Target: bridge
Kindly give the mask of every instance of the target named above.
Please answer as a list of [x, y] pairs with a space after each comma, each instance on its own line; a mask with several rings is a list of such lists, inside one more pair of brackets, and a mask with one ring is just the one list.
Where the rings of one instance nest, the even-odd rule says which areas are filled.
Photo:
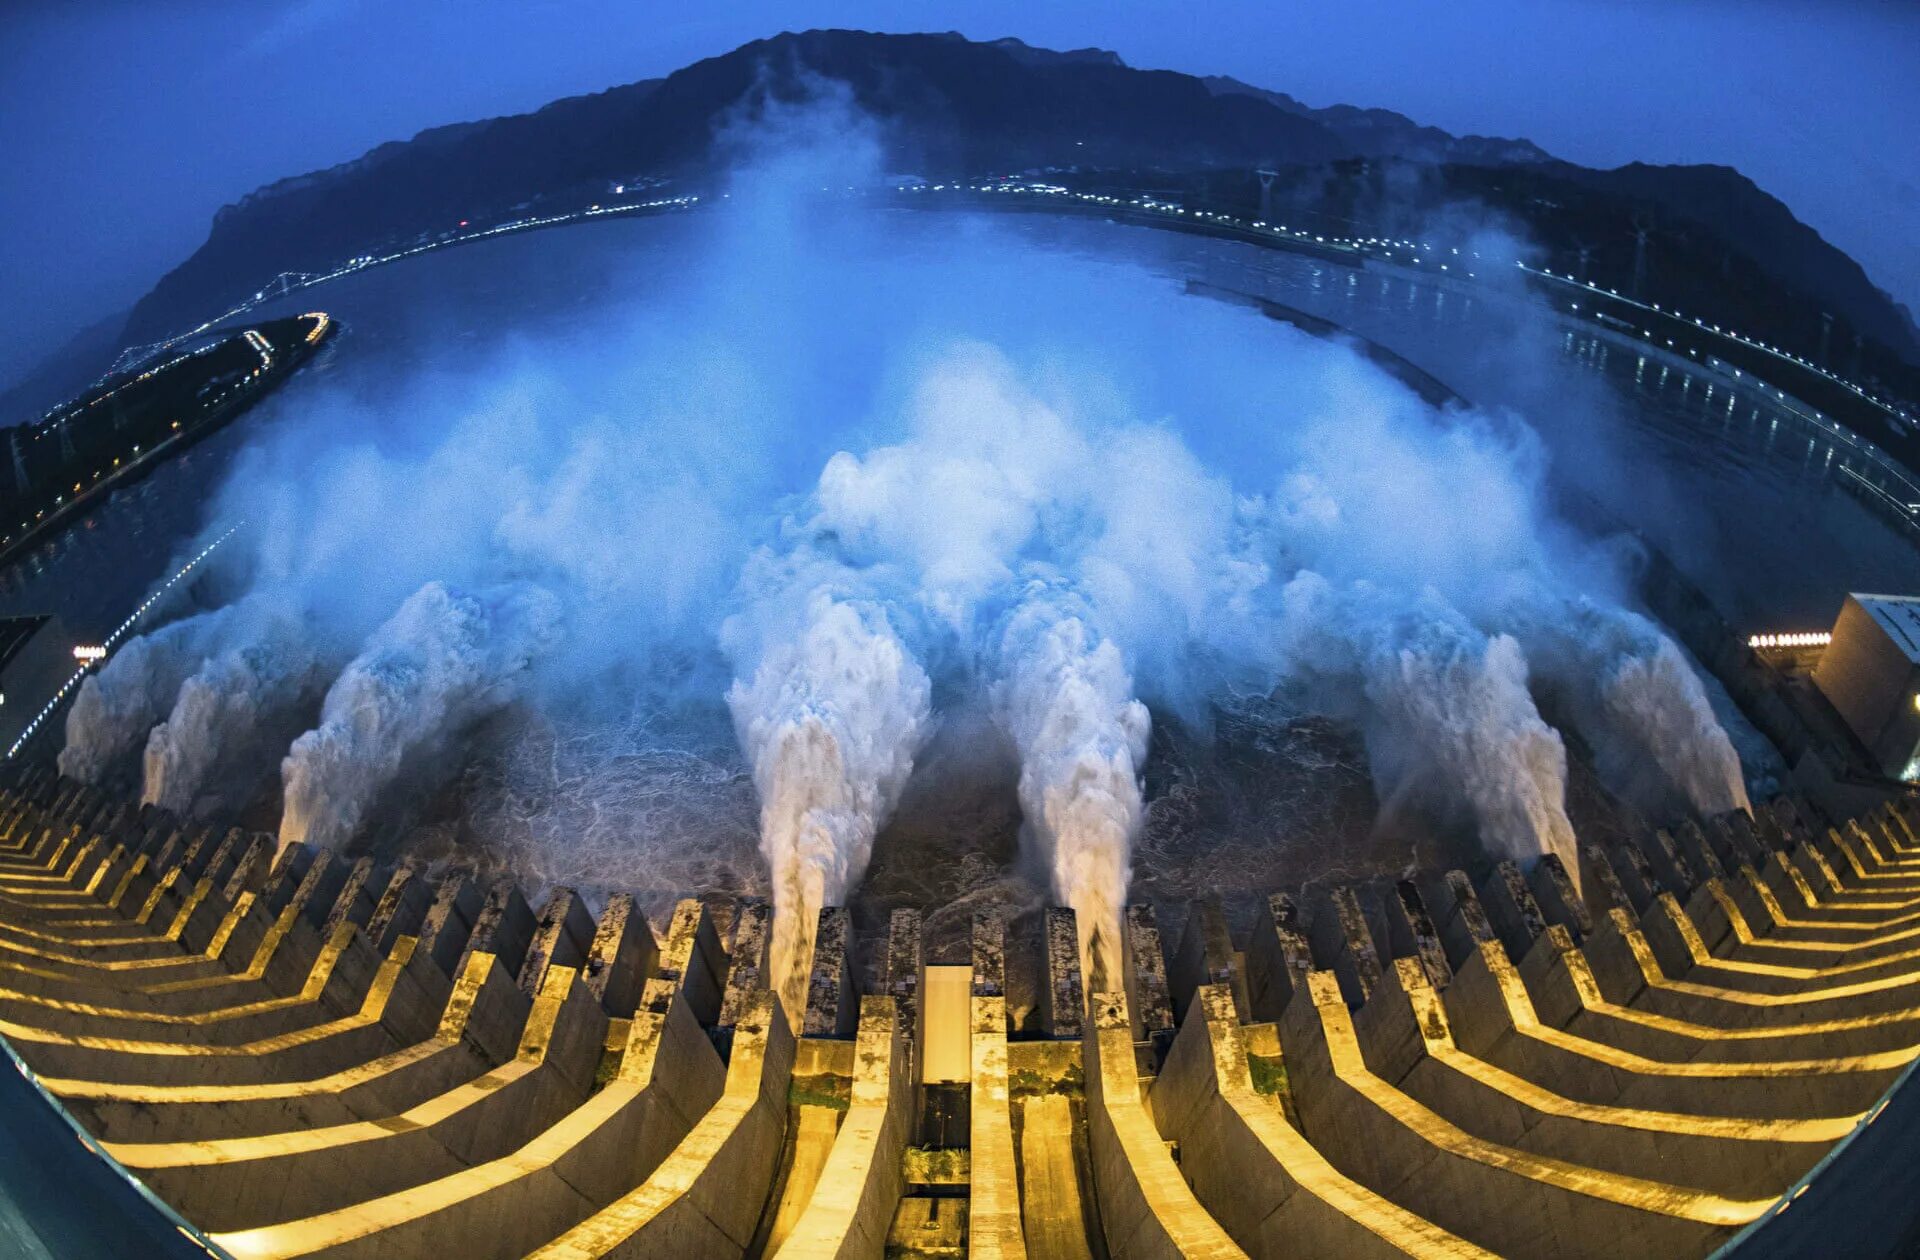
[[264, 303], [281, 297], [330, 277], [318, 273], [282, 272], [253, 296], [197, 327], [162, 341], [125, 347], [119, 351], [109, 368], [95, 383], [100, 384], [115, 376], [140, 370], [178, 345], [202, 335], [233, 319], [239, 318]]

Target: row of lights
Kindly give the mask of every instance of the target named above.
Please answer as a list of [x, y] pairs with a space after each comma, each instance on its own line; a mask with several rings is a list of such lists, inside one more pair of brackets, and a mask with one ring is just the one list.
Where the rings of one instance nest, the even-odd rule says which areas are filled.
[[[1143, 196], [1128, 201], [1100, 194], [1076, 193], [1057, 185], [1008, 181], [992, 185], [931, 185], [931, 191], [1023, 192], [1066, 197], [1088, 203], [1132, 206], [1145, 210], [1207, 219], [1299, 240], [1365, 252], [1378, 250], [1387, 261], [1398, 261], [1393, 249], [1407, 251], [1405, 262], [1420, 265], [1423, 253], [1431, 257], [1436, 251], [1431, 243], [1399, 238], [1320, 236], [1257, 220], [1249, 222], [1207, 211], [1189, 211], [1178, 204]], [[1857, 385], [1801, 357], [1738, 332], [1712, 325], [1696, 317], [1691, 322], [1699, 329], [1724, 336], [1820, 373], [1891, 415], [1907, 418]], [[1858, 448], [1897, 480], [1919, 493], [1906, 476], [1875, 447], [1816, 410], [1810, 416], [1796, 408], [1790, 409]], [[1636, 307], [1685, 321], [1686, 317], [1676, 310], [1663, 310], [1658, 303], [1643, 303], [1568, 275], [1557, 275], [1549, 269], [1529, 267], [1516, 259], [1516, 266], [1531, 274], [1573, 285]], [[1774, 387], [1775, 399], [1785, 406], [1789, 397], [1784, 391]], [[1458, 260], [1462, 250], [1450, 246], [1443, 256]], [[1453, 263], [1440, 262], [1439, 271], [1452, 272]], [[1652, 329], [1641, 329], [1642, 335], [1650, 341], [1655, 337]], [[1743, 377], [1741, 370], [1728, 366], [1737, 379]], [[912, 191], [928, 191], [929, 185], [919, 185]], [[1468, 278], [1477, 278], [1477, 272], [1464, 270]], [[1468, 257], [1479, 259], [1479, 252], [1469, 250]], [[1673, 338], [1666, 338], [1667, 347], [1674, 348]], [[1570, 309], [1580, 311], [1577, 302]]]
[[1870, 394], [1862, 385], [1848, 380], [1806, 358], [1738, 331], [1707, 322], [1696, 316], [1690, 319], [1676, 309], [1663, 308], [1660, 304], [1644, 302], [1622, 295], [1615, 289], [1604, 288], [1578, 279], [1571, 273], [1557, 274], [1549, 269], [1528, 267], [1524, 262], [1516, 262], [1517, 266], [1531, 274], [1586, 290], [1641, 309], [1693, 324], [1697, 329], [1734, 340], [1751, 348], [1795, 364], [1849, 390], [1864, 401], [1899, 419], [1912, 420], [1905, 412]]
[[[1379, 251], [1385, 259], [1419, 265], [1437, 252], [1431, 243], [1400, 238], [1328, 236], [1206, 210], [1191, 210], [1181, 204], [1145, 196], [1125, 199], [1103, 194], [1076, 192], [1057, 184], [1011, 180], [984, 184], [948, 183], [908, 185], [903, 190], [917, 193], [946, 191], [1050, 196], [1092, 204], [1133, 207], [1151, 212], [1219, 223], [1297, 241], [1364, 253]], [[703, 200], [698, 194], [610, 206], [595, 204], [585, 210], [512, 220], [487, 228], [458, 234], [382, 255], [360, 255], [325, 275], [301, 275], [282, 291], [324, 283], [373, 266], [389, 263], [442, 247], [502, 234], [593, 218], [671, 208], [691, 208]], [[1905, 416], [1861, 386], [1803, 358], [1757, 338], [1694, 318], [1694, 325], [1816, 372], [1891, 415]], [[1643, 303], [1573, 277], [1516, 263], [1524, 271], [1685, 321], [1681, 312], [1663, 310], [1657, 303]], [[163, 347], [194, 336], [251, 309], [273, 292], [271, 285], [229, 311], [187, 333], [157, 345]], [[1455, 246], [1445, 251], [1448, 257], [1459, 258], [1461, 250]], [[1455, 264], [1441, 261], [1439, 270], [1451, 273]], [[1395, 249], [1405, 251], [1404, 259], [1395, 256]], [[1468, 278], [1477, 278], [1477, 272], [1466, 270]], [[296, 273], [282, 273], [282, 281]]]
[[109, 400], [126, 389], [146, 381], [190, 359], [204, 355], [217, 348], [220, 342], [180, 355], [149, 368], [106, 393], [68, 410], [63, 414], [45, 419], [36, 426], [30, 440], [37, 440], [87, 411]]
[[[1257, 220], [1249, 222], [1207, 211], [1190, 212], [1178, 204], [1141, 196], [1127, 201], [1111, 196], [1073, 192], [1057, 185], [1008, 182], [996, 185], [933, 185], [930, 189], [993, 192], [1017, 191], [1067, 197], [1087, 203], [1133, 206], [1144, 210], [1194, 216], [1261, 231], [1300, 241], [1310, 241], [1363, 252], [1379, 251], [1386, 260], [1420, 264], [1424, 253], [1430, 261], [1436, 250], [1432, 243], [1399, 238], [1321, 236]], [[1801, 357], [1731, 329], [1711, 325], [1696, 317], [1691, 322], [1699, 329], [1724, 336], [1817, 372], [1891, 415], [1906, 417], [1857, 385]], [[1643, 303], [1596, 285], [1516, 260], [1516, 267], [1531, 274], [1581, 288], [1651, 312], [1687, 321], [1678, 310], [1665, 310], [1657, 303]], [[1816, 410], [1810, 418], [1827, 430], [1847, 438], [1854, 446], [1864, 443]], [[1443, 256], [1457, 260], [1462, 255], [1459, 247], [1449, 247]], [[1451, 272], [1455, 264], [1443, 261], [1437, 265], [1442, 272]], [[1777, 401], [1787, 402], [1785, 391], [1773, 389]], [[1655, 336], [1651, 329], [1641, 329], [1642, 335], [1650, 340]], [[1867, 452], [1885, 465], [1876, 448]], [[1468, 250], [1468, 258], [1480, 259], [1479, 252]], [[1477, 278], [1477, 272], [1462, 269], [1469, 278]], [[1394, 250], [1406, 251], [1404, 260], [1395, 256]], [[929, 186], [921, 185], [912, 190], [927, 191]], [[1667, 347], [1674, 347], [1673, 338], [1666, 338]], [[1743, 376], [1739, 369], [1732, 369], [1736, 377]], [[1577, 303], [1570, 305], [1575, 313], [1580, 309]]]
[[[992, 185], [918, 185], [911, 191], [1025, 192], [1066, 197], [1088, 203], [1132, 206], [1146, 210], [1211, 220], [1294, 239], [1364, 252], [1379, 250], [1385, 259], [1420, 265], [1423, 256], [1437, 252], [1431, 243], [1396, 238], [1324, 236], [1256, 220], [1250, 221], [1208, 211], [1191, 211], [1177, 203], [1142, 197], [1127, 200], [1098, 194], [1076, 193], [1057, 185], [1008, 182]], [[1846, 379], [1812, 361], [1757, 338], [1694, 318], [1690, 322], [1703, 331], [1710, 331], [1795, 364], [1828, 379], [1889, 414], [1907, 420], [1906, 414], [1869, 393], [1864, 386]], [[1656, 303], [1643, 303], [1588, 282], [1517, 262], [1518, 267], [1532, 274], [1563, 282], [1686, 322], [1688, 318], [1676, 310], [1664, 310]], [[1459, 257], [1462, 251], [1455, 246], [1445, 251], [1448, 257]], [[1440, 263], [1439, 270], [1452, 272], [1453, 264]], [[1407, 251], [1404, 259], [1395, 256], [1394, 249]], [[1469, 251], [1469, 257], [1479, 258], [1477, 251]], [[1478, 278], [1474, 271], [1465, 272], [1471, 278]]]
[[[1144, 196], [1127, 199], [1101, 194], [1075, 192], [1061, 185], [1008, 180], [989, 184], [923, 184], [907, 186], [903, 191], [920, 192], [952, 191], [997, 194], [1013, 193], [1061, 197], [1087, 204], [1126, 206], [1168, 215], [1209, 221], [1348, 250], [1361, 251], [1364, 244], [1375, 243], [1357, 238], [1312, 234], [1303, 230], [1291, 230], [1285, 225], [1271, 225], [1259, 220], [1247, 221], [1232, 215], [1206, 210], [1188, 208], [1180, 203]], [[1413, 242], [1397, 242], [1412, 249]]]
[[[1885, 453], [1877, 444], [1815, 410], [1804, 410], [1782, 390], [1774, 388], [1772, 405], [1803, 422], [1820, 429], [1836, 446], [1843, 444], [1906, 492], [1906, 498], [1902, 499], [1843, 463], [1839, 472], [1852, 477], [1910, 518], [1920, 514], [1920, 483], [1916, 483], [1904, 465]], [[1762, 379], [1709, 355], [1709, 363], [1730, 372], [1737, 382], [1744, 383], [1751, 378], [1755, 390], [1764, 401], [1769, 388]], [[1649, 329], [1639, 329], [1640, 334], [1651, 343], [1656, 335]], [[1666, 348], [1677, 351], [1673, 338], [1665, 338]], [[1698, 359], [1698, 351], [1688, 347], [1688, 356]]]
[[[1867, 392], [1865, 388], [1803, 357], [1740, 332], [1710, 324], [1696, 317], [1691, 321], [1696, 327], [1737, 341], [1820, 374], [1890, 414], [1903, 414]], [[1432, 255], [1435, 247], [1430, 243], [1388, 238], [1328, 237], [1313, 235], [1312, 241], [1363, 251], [1380, 249], [1388, 260], [1396, 260], [1392, 248], [1410, 251], [1406, 260], [1418, 266], [1422, 252]], [[1560, 277], [1547, 268], [1535, 269], [1517, 260], [1516, 265], [1525, 271], [1586, 289], [1638, 307], [1685, 321], [1687, 317], [1676, 310], [1663, 310], [1658, 303], [1643, 303], [1621, 295], [1617, 289], [1607, 289], [1575, 278], [1571, 273]], [[1310, 238], [1308, 232], [1268, 224], [1257, 220], [1247, 224], [1231, 216], [1196, 210], [1195, 216], [1228, 222], [1302, 240]], [[1150, 198], [1135, 198], [1130, 204], [1151, 210], [1190, 213], [1176, 203], [1157, 202]], [[1068, 194], [1084, 201], [1122, 204], [1119, 199], [1088, 194]], [[1065, 189], [1044, 185], [1030, 187], [1031, 192], [1066, 193]], [[1449, 256], [1459, 257], [1461, 251], [1456, 246], [1448, 249]], [[1451, 271], [1451, 264], [1441, 263], [1440, 270]], [[1469, 251], [1470, 257], [1479, 258], [1478, 251]]]
[[1823, 647], [1831, 644], [1832, 632], [1816, 632], [1757, 634], [1749, 637], [1748, 646], [1754, 649]]
[[[1890, 494], [1882, 487], [1843, 464], [1840, 471], [1853, 477], [1910, 516], [1920, 515], [1920, 483], [1915, 482], [1902, 464], [1890, 457], [1874, 443], [1817, 411], [1804, 410], [1782, 390], [1773, 388], [1774, 405], [1798, 419], [1822, 430], [1836, 445], [1843, 444], [1876, 468], [1885, 477], [1907, 491], [1908, 499], [1902, 500]], [[1730, 372], [1737, 382], [1744, 384], [1750, 378], [1744, 371], [1709, 354], [1708, 362]], [[1753, 388], [1764, 399], [1769, 388], [1759, 376], [1752, 376]], [[1641, 328], [1638, 333], [1650, 342], [1655, 340], [1654, 330]], [[1673, 338], [1665, 338], [1665, 347], [1677, 353], [1678, 349]], [[1613, 321], [1629, 332], [1636, 331], [1624, 321]], [[1698, 351], [1688, 347], [1687, 355], [1698, 360]], [[1576, 302], [1570, 308], [1576, 312], [1581, 308]], [[1611, 317], [1598, 315], [1603, 322]]]
[[[32, 522], [24, 521], [20, 523], [20, 537], [24, 539], [40, 521], [45, 518], [47, 509], [43, 509], [35, 513]], [[56, 496], [53, 507], [57, 516], [61, 507], [66, 503], [66, 494]], [[97, 484], [103, 476], [109, 476], [109, 470], [104, 469], [95, 471], [92, 480]], [[0, 538], [0, 547], [8, 546], [14, 541], [15, 535], [10, 534]], [[76, 497], [83, 493], [84, 484], [76, 481], [71, 491]], [[138, 445], [134, 445], [128, 458], [138, 458], [142, 448]], [[115, 458], [111, 466], [114, 470], [120, 468], [123, 461], [119, 458]], [[179, 421], [174, 421], [171, 426], [175, 430], [179, 429]]]
[[[587, 210], [507, 221], [490, 228], [456, 234], [382, 255], [361, 255], [324, 274], [283, 272], [256, 294], [192, 329], [142, 348], [147, 351], [160, 350], [202, 334], [249, 311], [268, 299], [350, 275], [367, 268], [399, 261], [415, 255], [500, 234], [601, 217], [672, 208], [689, 208], [702, 200], [698, 195], [692, 195], [611, 206], [591, 205]], [[458, 226], [466, 229], [469, 221], [462, 219]], [[284, 281], [284, 287], [274, 287]], [[317, 333], [309, 339], [317, 340]]]
[[53, 697], [27, 725], [5, 754], [5, 759], [12, 759], [84, 678], [90, 669], [107, 658], [113, 648], [153, 606], [159, 600], [196, 568], [217, 548], [242, 527], [237, 523], [186, 563], [140, 605], [98, 646], [75, 649], [75, 656], [82, 662], [78, 670], [60, 688]]

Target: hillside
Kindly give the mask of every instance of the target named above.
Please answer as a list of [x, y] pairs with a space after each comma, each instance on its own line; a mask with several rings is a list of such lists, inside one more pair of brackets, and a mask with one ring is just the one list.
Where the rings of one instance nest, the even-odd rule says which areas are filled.
[[583, 206], [623, 187], [669, 182], [701, 188], [725, 161], [717, 145], [754, 92], [789, 101], [815, 94], [824, 79], [844, 84], [856, 106], [878, 122], [888, 169], [946, 179], [1039, 170], [1106, 173], [1110, 187], [1163, 187], [1197, 173], [1281, 169], [1293, 189], [1322, 187], [1321, 203], [1297, 208], [1374, 231], [1391, 230], [1380, 218], [1422, 208], [1384, 206], [1350, 196], [1355, 171], [1420, 165], [1445, 174], [1436, 182], [1467, 196], [1487, 189], [1504, 216], [1543, 245], [1550, 264], [1570, 269], [1574, 252], [1619, 262], [1636, 224], [1658, 219], [1666, 253], [1697, 255], [1663, 273], [1690, 277], [1665, 299], [1703, 310], [1702, 268], [1738, 281], [1717, 305], [1719, 319], [1785, 338], [1809, 356], [1822, 336], [1851, 349], [1853, 367], [1911, 393], [1920, 347], [1912, 321], [1852, 260], [1737, 171], [1718, 166], [1586, 168], [1558, 160], [1527, 140], [1453, 135], [1390, 111], [1342, 105], [1311, 109], [1290, 96], [1233, 80], [1136, 69], [1104, 49], [1051, 52], [1012, 39], [977, 43], [954, 34], [882, 35], [851, 31], [812, 31], [757, 41], [659, 78], [561, 100], [531, 113], [443, 127], [378, 147], [354, 162], [270, 184], [217, 214], [207, 241], [135, 306], [125, 333], [134, 342], [162, 337], [228, 306], [280, 271], [317, 270], [369, 250], [536, 210]]

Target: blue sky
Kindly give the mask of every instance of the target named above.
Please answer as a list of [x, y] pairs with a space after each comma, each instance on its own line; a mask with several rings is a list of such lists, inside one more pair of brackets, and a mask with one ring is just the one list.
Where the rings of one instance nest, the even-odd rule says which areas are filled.
[[553, 98], [653, 76], [779, 30], [829, 25], [884, 30], [957, 30], [976, 39], [1012, 35], [1049, 47], [1112, 47], [1133, 65], [1232, 75], [1308, 102], [1387, 106], [1452, 131], [1525, 136], [1568, 159], [1602, 167], [1631, 161], [1727, 163], [1747, 173], [1863, 264], [1882, 287], [1920, 311], [1920, 140], [1920, 6], [1901, 0], [1407, 0], [1307, 4], [1276, 0], [1212, 0], [1208, 3], [985, 2], [963, 5], [737, 0], [725, 5], [593, 0], [103, 0], [14, 0], [0, 6], [0, 377], [3, 385], [84, 324], [128, 305], [204, 239], [213, 211], [266, 181], [348, 159], [379, 143], [443, 123], [533, 108]]

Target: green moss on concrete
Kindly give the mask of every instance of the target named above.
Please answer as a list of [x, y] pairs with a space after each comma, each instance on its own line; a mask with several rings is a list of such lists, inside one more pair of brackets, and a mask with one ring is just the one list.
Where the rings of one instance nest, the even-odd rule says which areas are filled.
[[1288, 1091], [1287, 1071], [1283, 1062], [1279, 1057], [1264, 1056], [1248, 1053], [1247, 1058], [1253, 1086], [1257, 1092], [1265, 1095], [1285, 1097]]
[[1066, 1066], [1063, 1072], [1052, 1074], [1029, 1069], [1022, 1069], [1009, 1072], [1009, 1096], [1017, 1098], [1056, 1094], [1072, 1098], [1084, 1098], [1084, 1073], [1079, 1063], [1075, 1062]]
[[622, 1060], [622, 1054], [612, 1051], [604, 1051], [597, 1065], [591, 1091], [596, 1093], [614, 1080]]
[[911, 1185], [944, 1185], [955, 1186], [968, 1185], [970, 1178], [970, 1152], [966, 1149], [909, 1147], [903, 1152], [902, 1169], [904, 1179]]
[[832, 1074], [797, 1077], [790, 1079], [789, 1100], [791, 1106], [820, 1106], [845, 1111], [851, 1107], [851, 1078]]

